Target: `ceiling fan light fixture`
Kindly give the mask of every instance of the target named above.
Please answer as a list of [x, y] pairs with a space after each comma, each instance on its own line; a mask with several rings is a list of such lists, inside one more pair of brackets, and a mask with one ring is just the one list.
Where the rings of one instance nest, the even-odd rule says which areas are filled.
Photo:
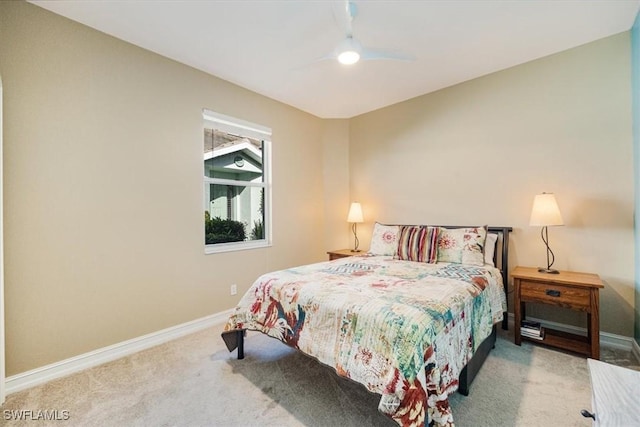
[[347, 51], [344, 51], [339, 54], [337, 58], [340, 63], [344, 65], [350, 65], [354, 64], [358, 62], [360, 58], [360, 54], [358, 52], [351, 50]]
[[360, 59], [362, 48], [359, 42], [349, 36], [339, 44], [336, 50], [336, 56], [338, 60], [341, 64], [348, 65], [356, 64]]

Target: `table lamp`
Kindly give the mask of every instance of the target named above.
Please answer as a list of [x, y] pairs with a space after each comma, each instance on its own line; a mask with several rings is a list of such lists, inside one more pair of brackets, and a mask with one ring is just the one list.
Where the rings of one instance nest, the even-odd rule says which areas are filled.
[[558, 274], [559, 271], [551, 268], [555, 260], [555, 256], [549, 246], [548, 230], [548, 226], [559, 226], [564, 225], [560, 211], [553, 193], [543, 193], [535, 196], [530, 219], [530, 226], [542, 226], [541, 233], [541, 237], [546, 247], [547, 253], [547, 268], [540, 267], [538, 271], [543, 273]]
[[357, 202], [353, 202], [350, 207], [347, 220], [348, 222], [353, 224], [352, 229], [354, 236], [354, 249], [351, 250], [351, 252], [360, 252], [359, 248], [359, 241], [357, 237], [357, 223], [361, 223], [365, 221], [363, 221], [363, 216], [361, 204]]

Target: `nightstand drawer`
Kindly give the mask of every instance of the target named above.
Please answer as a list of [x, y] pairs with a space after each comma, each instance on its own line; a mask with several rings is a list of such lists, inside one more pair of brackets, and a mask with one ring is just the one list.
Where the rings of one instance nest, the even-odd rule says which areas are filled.
[[521, 300], [525, 302], [538, 302], [546, 304], [550, 304], [582, 311], [590, 311], [591, 304], [590, 297], [590, 290], [586, 289], [549, 283], [522, 280], [521, 285]]

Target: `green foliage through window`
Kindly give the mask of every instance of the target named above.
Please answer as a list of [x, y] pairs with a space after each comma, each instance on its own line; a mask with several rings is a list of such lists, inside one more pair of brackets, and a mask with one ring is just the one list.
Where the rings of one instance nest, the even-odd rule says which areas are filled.
[[251, 233], [251, 239], [254, 240], [264, 239], [264, 224], [262, 220], [255, 220], [254, 223]]
[[222, 219], [218, 217], [211, 218], [209, 212], [205, 211], [205, 243], [208, 244], [235, 242], [240, 242], [246, 239], [245, 225], [242, 222], [229, 219]]
[[[251, 239], [255, 240], [264, 239], [265, 236], [264, 231], [264, 221], [261, 219], [255, 221], [251, 233]], [[264, 216], [264, 192], [262, 192], [260, 196], [260, 204], [258, 210], [260, 214]]]

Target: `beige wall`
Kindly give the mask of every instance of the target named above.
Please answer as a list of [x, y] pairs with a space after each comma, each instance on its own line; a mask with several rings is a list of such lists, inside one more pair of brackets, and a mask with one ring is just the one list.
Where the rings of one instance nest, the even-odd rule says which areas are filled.
[[[350, 229], [350, 225], [346, 221], [350, 204], [349, 185], [349, 120], [328, 119], [324, 121], [323, 143], [324, 151], [324, 202], [325, 234], [323, 243], [326, 250], [341, 249], [350, 247], [349, 237], [347, 233]], [[319, 201], [318, 206], [323, 204]]]
[[[324, 210], [325, 156], [324, 141], [343, 144], [347, 132], [337, 127], [338, 139], [327, 137], [323, 120], [113, 38], [24, 2], [0, 2], [0, 72], [4, 85], [5, 206], [7, 374], [11, 375], [231, 308], [239, 299], [228, 291], [233, 282], [241, 295], [258, 275], [271, 270], [326, 259]], [[211, 255], [204, 255], [202, 189], [202, 107], [273, 128], [273, 248]], [[348, 182], [344, 175], [339, 182], [329, 182], [347, 195]], [[346, 175], [346, 162], [339, 174]]]
[[[484, 224], [513, 226], [511, 265], [544, 266], [546, 253], [537, 228], [527, 226], [534, 195], [543, 191], [555, 193], [567, 226], [550, 228], [551, 245], [556, 254], [556, 268], [599, 273], [607, 285], [601, 294], [601, 326], [604, 331], [632, 337], [633, 327], [634, 248], [633, 243], [633, 177], [631, 127], [630, 46], [629, 32], [611, 37], [354, 118], [350, 122], [350, 177], [351, 195], [361, 200], [370, 220], [362, 229], [364, 247], [368, 244], [372, 222], [451, 224]], [[556, 310], [549, 314], [553, 320], [580, 325], [583, 317]]]
[[[533, 195], [542, 191], [555, 191], [568, 226], [550, 229], [558, 267], [597, 272], [607, 281], [602, 301], [603, 330], [631, 336], [633, 289], [632, 175], [628, 33], [617, 36], [348, 120], [322, 120], [22, 2], [0, 2], [0, 73], [4, 86], [4, 140], [7, 375], [11, 375], [227, 309], [235, 304], [239, 296], [229, 296], [229, 285], [235, 282], [241, 295], [259, 274], [276, 269], [326, 259], [325, 250], [349, 247], [352, 239], [345, 219], [350, 201], [362, 201], [366, 223], [358, 228], [363, 248], [367, 248], [372, 222], [484, 223], [514, 226], [511, 264], [543, 265], [545, 253], [537, 231], [527, 225]], [[273, 212], [274, 246], [266, 249], [210, 255], [203, 254], [201, 108], [207, 108], [273, 128]], [[557, 312], [558, 319], [578, 324], [581, 319]]]

